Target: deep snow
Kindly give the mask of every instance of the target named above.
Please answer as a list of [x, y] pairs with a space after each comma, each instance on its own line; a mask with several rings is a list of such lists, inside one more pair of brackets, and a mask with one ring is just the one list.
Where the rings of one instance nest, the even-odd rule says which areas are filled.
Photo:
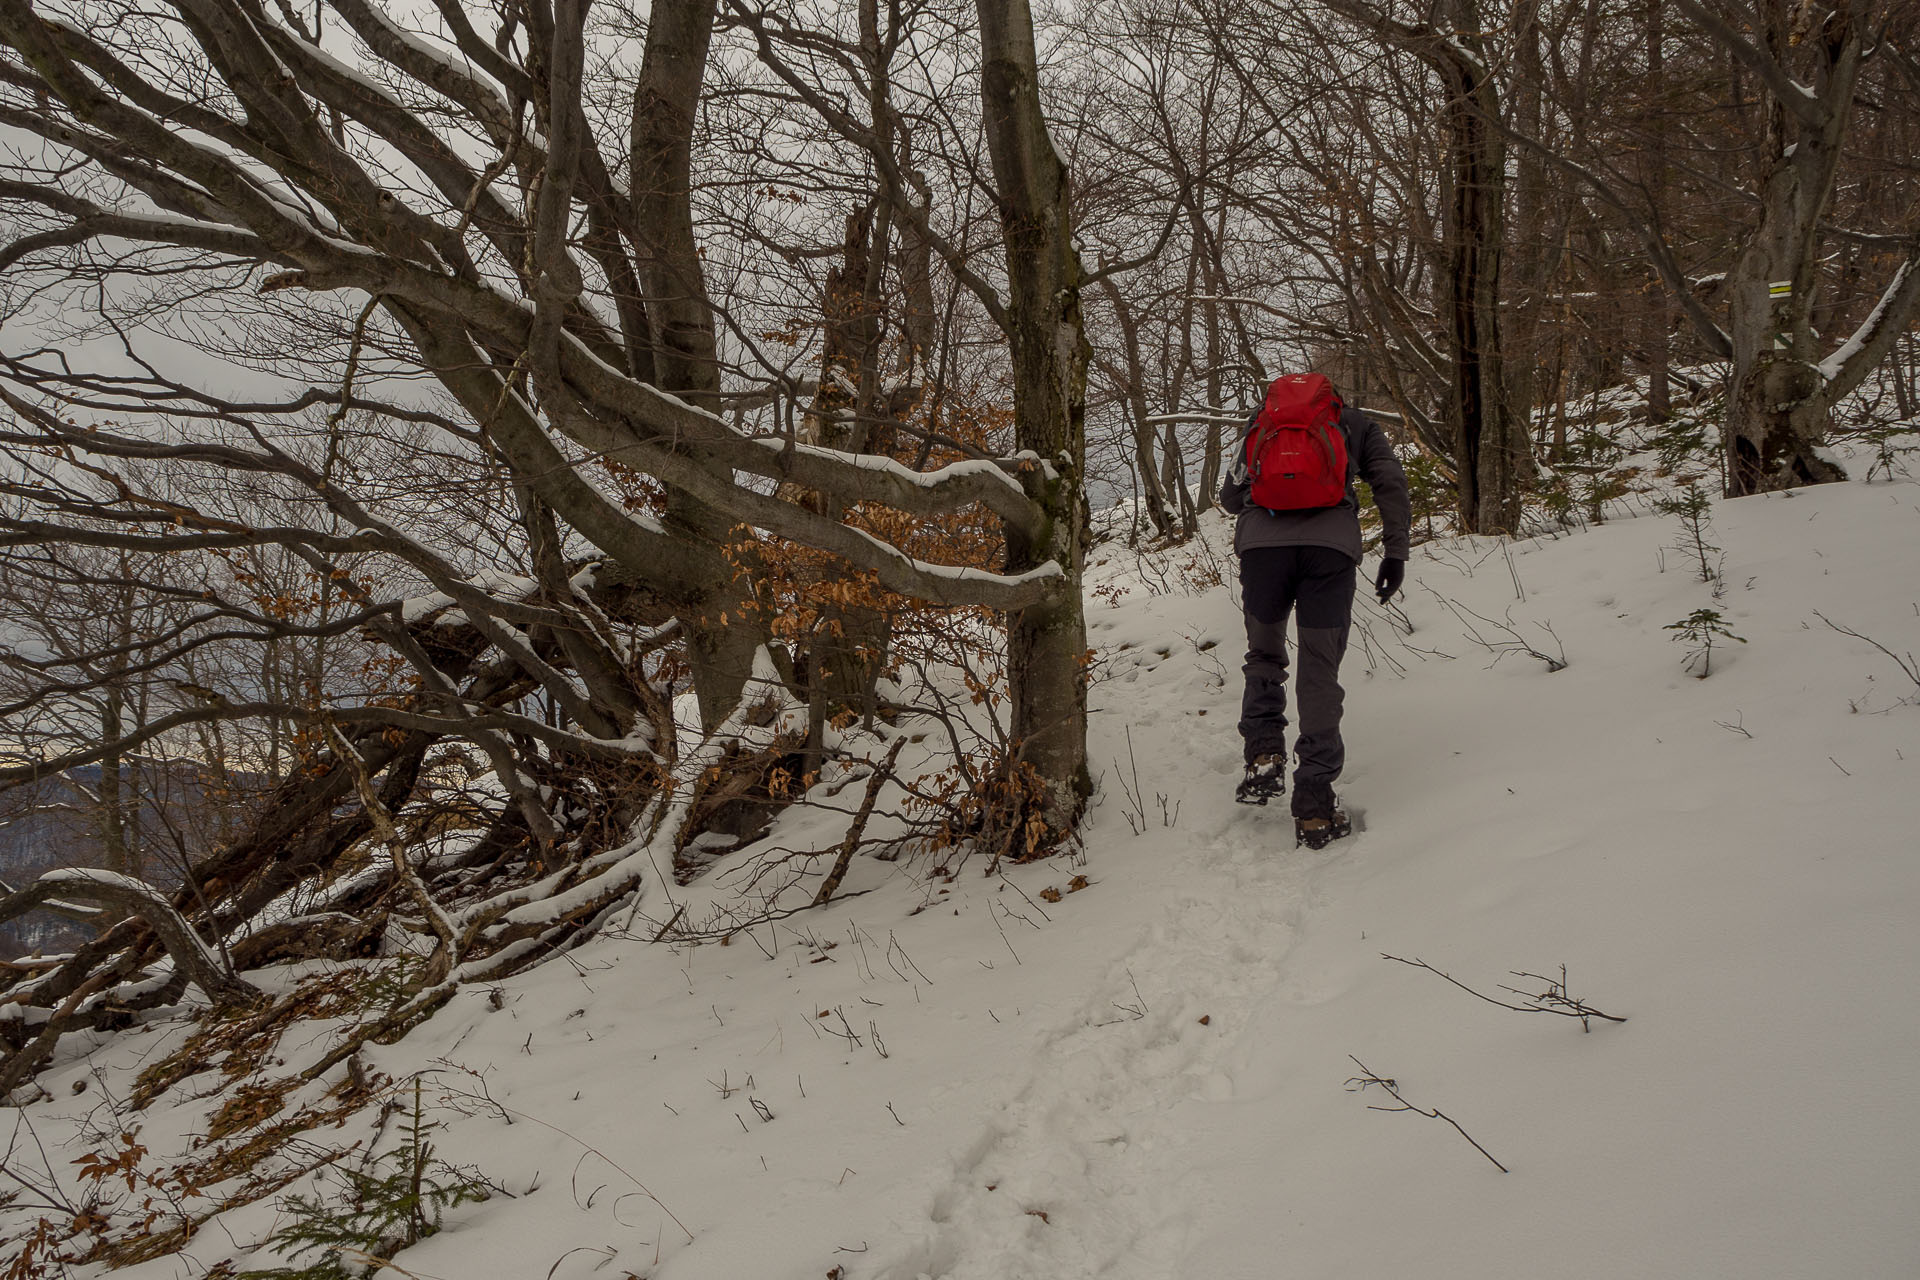
[[[1348, 799], [1365, 830], [1316, 854], [1294, 849], [1284, 809], [1236, 807], [1239, 621], [1230, 586], [1199, 587], [1209, 558], [1179, 551], [1145, 573], [1128, 551], [1102, 548], [1090, 616], [1102, 659], [1093, 744], [1100, 780], [1082, 866], [1062, 858], [984, 878], [977, 857], [949, 881], [921, 863], [858, 864], [846, 888], [871, 891], [718, 945], [674, 949], [610, 937], [498, 988], [471, 989], [400, 1044], [369, 1051], [370, 1064], [398, 1080], [423, 1069], [443, 1097], [484, 1086], [500, 1107], [438, 1108], [440, 1154], [476, 1166], [512, 1193], [453, 1213], [446, 1229], [396, 1259], [413, 1276], [817, 1280], [1343, 1277], [1910, 1277], [1920, 1273], [1920, 1024], [1908, 992], [1920, 970], [1919, 689], [1889, 657], [1822, 624], [1816, 611], [1903, 654], [1920, 648], [1920, 486], [1848, 485], [1716, 504], [1712, 536], [1726, 551], [1720, 600], [1674, 549], [1677, 521], [1652, 515], [1524, 543], [1452, 540], [1415, 549], [1402, 637], [1370, 603], [1347, 665]], [[187, 1033], [169, 1022], [110, 1041], [46, 1075], [51, 1098], [22, 1112], [63, 1177], [126, 1077]], [[127, 1277], [196, 1277], [218, 1262], [275, 1265], [257, 1246], [277, 1220], [270, 1200], [206, 1226], [183, 1255], [127, 1269]], [[1424, 960], [1487, 993], [1566, 966], [1569, 992], [1627, 1023], [1580, 1022], [1495, 1008], [1382, 952]], [[1747, 642], [1716, 647], [1710, 679], [1693, 679], [1667, 625], [1706, 606]], [[180, 1088], [136, 1119], [156, 1153], [203, 1129], [210, 1101]], [[1567, 658], [1566, 670], [1476, 647], [1443, 597]], [[1455, 1121], [1512, 1171], [1504, 1175], [1440, 1120], [1384, 1112], [1349, 1055]], [[796, 849], [831, 843], [845, 817], [795, 810], [772, 838]], [[319, 1033], [281, 1044], [289, 1069], [327, 1048]], [[324, 1138], [346, 1142], [372, 1133], [369, 1114]], [[1125, 813], [1137, 769], [1145, 832]]]

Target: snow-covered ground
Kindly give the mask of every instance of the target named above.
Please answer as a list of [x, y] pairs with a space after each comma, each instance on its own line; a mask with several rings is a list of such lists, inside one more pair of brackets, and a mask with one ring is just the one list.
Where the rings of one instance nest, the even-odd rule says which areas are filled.
[[[1716, 504], [1710, 538], [1725, 550], [1720, 598], [1686, 564], [1673, 517], [1642, 516], [1552, 540], [1445, 542], [1415, 549], [1402, 634], [1370, 603], [1348, 662], [1348, 798], [1365, 829], [1317, 854], [1295, 849], [1284, 809], [1235, 806], [1240, 630], [1231, 585], [1204, 586], [1206, 559], [1178, 552], [1147, 574], [1121, 549], [1096, 568], [1094, 755], [1101, 780], [1080, 865], [1061, 858], [986, 878], [976, 858], [948, 882], [925, 863], [856, 865], [841, 904], [697, 949], [606, 939], [496, 989], [470, 989], [400, 1044], [369, 1050], [368, 1065], [397, 1080], [427, 1070], [439, 1151], [507, 1189], [396, 1259], [415, 1277], [869, 1280], [1231, 1280], [1276, 1277], [1911, 1277], [1920, 1274], [1920, 1027], [1909, 993], [1920, 967], [1920, 687], [1887, 655], [1826, 625], [1816, 613], [1902, 654], [1920, 650], [1920, 485], [1850, 485]], [[52, 1098], [22, 1112], [61, 1177], [132, 1071], [175, 1046], [188, 1028], [169, 1023], [112, 1041], [44, 1077]], [[185, 1252], [122, 1272], [157, 1279], [285, 1263], [255, 1249], [279, 1220], [272, 1197], [202, 1228]], [[1539, 993], [1565, 967], [1567, 992], [1626, 1023], [1507, 1011], [1383, 954], [1423, 961], [1490, 996]], [[153, 1152], [174, 1150], [204, 1127], [211, 1102], [183, 1085], [135, 1120]], [[1709, 679], [1694, 679], [1670, 625], [1705, 607], [1745, 642], [1716, 644]], [[793, 848], [821, 847], [845, 817], [793, 811], [772, 838]], [[1516, 635], [1567, 666], [1487, 650], [1509, 618]], [[1358, 1060], [1412, 1103], [1458, 1122], [1399, 1112], [1379, 1085], [1360, 1088]], [[312, 1137], [340, 1144], [372, 1136], [372, 1112]], [[327, 1047], [292, 1035], [278, 1049], [290, 1069]]]

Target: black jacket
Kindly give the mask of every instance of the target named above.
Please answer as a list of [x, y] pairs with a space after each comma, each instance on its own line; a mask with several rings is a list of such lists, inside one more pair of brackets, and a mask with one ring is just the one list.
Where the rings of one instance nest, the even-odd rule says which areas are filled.
[[1362, 539], [1353, 484], [1356, 478], [1367, 481], [1383, 521], [1383, 556], [1405, 560], [1410, 554], [1411, 510], [1405, 473], [1382, 429], [1361, 411], [1346, 406], [1338, 420], [1348, 445], [1348, 485], [1343, 501], [1338, 506], [1296, 511], [1272, 511], [1251, 505], [1245, 451], [1247, 428], [1236, 441], [1232, 460], [1218, 500], [1226, 511], [1239, 517], [1234, 538], [1235, 553], [1266, 546], [1323, 546], [1344, 552], [1357, 562], [1361, 559]]

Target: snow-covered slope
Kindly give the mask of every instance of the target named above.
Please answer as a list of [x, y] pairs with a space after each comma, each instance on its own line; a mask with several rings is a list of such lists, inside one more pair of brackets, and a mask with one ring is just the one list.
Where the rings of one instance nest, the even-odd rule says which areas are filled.
[[[1102, 777], [1082, 866], [1058, 859], [985, 879], [976, 859], [949, 881], [923, 865], [864, 863], [847, 884], [867, 893], [718, 945], [676, 950], [612, 937], [495, 990], [469, 990], [403, 1042], [366, 1055], [388, 1077], [431, 1070], [441, 1155], [476, 1167], [512, 1194], [454, 1210], [446, 1228], [397, 1259], [417, 1277], [643, 1276], [650, 1280], [1469, 1277], [1906, 1277], [1920, 1274], [1920, 1023], [1906, 991], [1920, 971], [1920, 688], [1891, 658], [1815, 614], [1903, 654], [1920, 649], [1920, 486], [1882, 482], [1717, 504], [1710, 535], [1725, 551], [1720, 597], [1674, 551], [1678, 522], [1650, 516], [1518, 545], [1454, 541], [1415, 549], [1402, 634], [1371, 604], [1348, 661], [1348, 798], [1365, 830], [1317, 854], [1294, 849], [1284, 810], [1233, 806], [1240, 629], [1230, 584], [1206, 585], [1212, 557], [1183, 550], [1144, 571], [1120, 550], [1097, 568], [1095, 761]], [[125, 1078], [187, 1033], [165, 1025], [114, 1041], [46, 1077], [53, 1098], [23, 1112], [61, 1176]], [[203, 1228], [185, 1252], [123, 1273], [168, 1278], [282, 1262], [254, 1249], [277, 1225], [271, 1197]], [[1544, 974], [1624, 1024], [1509, 1012], [1381, 953], [1422, 961], [1493, 997], [1545, 991]], [[136, 1120], [156, 1153], [187, 1142], [211, 1105], [177, 1090]], [[1745, 643], [1721, 639], [1705, 681], [1682, 669], [1689, 648], [1667, 626], [1706, 608]], [[1353, 1060], [1454, 1122], [1512, 1172], [1502, 1173], [1444, 1120], [1371, 1108], [1395, 1105]], [[844, 816], [790, 813], [773, 835], [790, 848], [820, 847]], [[1519, 638], [1567, 665], [1496, 653], [1508, 620]], [[294, 1065], [326, 1048], [289, 1037], [278, 1052]], [[319, 1138], [370, 1138], [369, 1114]]]

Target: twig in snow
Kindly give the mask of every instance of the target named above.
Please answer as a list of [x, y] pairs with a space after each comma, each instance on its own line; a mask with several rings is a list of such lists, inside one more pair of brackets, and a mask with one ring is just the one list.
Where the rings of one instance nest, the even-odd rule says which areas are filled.
[[1445, 1121], [1503, 1173], [1510, 1172], [1454, 1120], [1437, 1109], [1422, 1109], [1410, 1103], [1400, 1094], [1395, 1080], [1378, 1076], [1355, 1056], [1349, 1055], [1364, 1074], [1347, 1079], [1346, 1085], [1349, 1091], [1363, 1091], [1368, 1085], [1379, 1085], [1399, 1105], [1389, 1107], [1370, 1104], [1368, 1109], [1386, 1112], [1407, 1112]]
[[[14, 1129], [4, 1153], [0, 1153], [0, 1176], [19, 1184], [32, 1198], [24, 1202], [16, 1199], [17, 1193], [9, 1193], [6, 1203], [25, 1209], [43, 1209], [76, 1217], [83, 1211], [64, 1193], [59, 1175], [53, 1168], [44, 1143], [23, 1109], [16, 1112]], [[38, 1152], [38, 1166], [31, 1170], [32, 1178], [27, 1177], [27, 1166], [15, 1157], [23, 1128]]]
[[1131, 725], [1126, 727], [1126, 738], [1129, 750], [1129, 765], [1133, 784], [1129, 786], [1127, 774], [1118, 773], [1118, 764], [1116, 760], [1116, 774], [1125, 798], [1125, 805], [1122, 812], [1135, 836], [1143, 834], [1147, 827], [1146, 814], [1143, 799], [1143, 790], [1139, 781], [1131, 734]]
[[[1015, 960], [1017, 965], [1023, 964], [1008, 937], [998, 915], [990, 909], [990, 917], [994, 920], [997, 929], [1004, 943]], [[999, 906], [996, 902], [993, 906]]]
[[[889, 936], [888, 954], [890, 965], [892, 952], [898, 950], [901, 957], [919, 978], [929, 986], [935, 985], [919, 968], [898, 942], [891, 930]], [[906, 976], [901, 974], [903, 982]]]
[[1485, 551], [1478, 560], [1470, 561], [1459, 550], [1434, 542], [1425, 543], [1425, 553], [1430, 559], [1456, 569], [1471, 579], [1476, 570], [1501, 549], [1503, 544], [1496, 543]]
[[[1510, 614], [1504, 621], [1493, 620], [1428, 588], [1435, 598], [1461, 622], [1469, 639], [1493, 655], [1493, 666], [1506, 656], [1517, 653], [1537, 659], [1546, 665], [1550, 673], [1565, 669], [1568, 665], [1563, 645], [1549, 623], [1535, 623], [1553, 642], [1556, 653], [1551, 655], [1524, 637], [1513, 624]], [[1493, 632], [1492, 639], [1482, 633], [1475, 620]]]
[[639, 1194], [654, 1203], [686, 1235], [689, 1243], [695, 1238], [693, 1234], [671, 1209], [630, 1172], [599, 1149], [579, 1138], [571, 1132], [524, 1112], [515, 1109], [513, 1113], [530, 1122], [571, 1141], [582, 1148], [584, 1152], [596, 1156], [638, 1188]]
[[836, 1006], [831, 1012], [839, 1017], [841, 1030], [823, 1022], [821, 1029], [844, 1040], [851, 1049], [862, 1046], [864, 1042], [853, 1029], [841, 1006]]
[[[585, 1252], [603, 1255], [603, 1261], [595, 1266], [595, 1270], [609, 1262], [618, 1254], [609, 1246], [596, 1247], [576, 1246], [560, 1256], [550, 1268], [547, 1274], [547, 1280], [552, 1280], [563, 1262], [574, 1253]], [[391, 1263], [381, 1262], [382, 1267], [391, 1267]]]
[[856, 923], [849, 921], [849, 933], [851, 938], [855, 943], [859, 957], [859, 961], [856, 965], [856, 970], [865, 969], [864, 978], [871, 982], [874, 978], [869, 957], [867, 955], [863, 933]]
[[1379, 645], [1366, 618], [1356, 618], [1353, 636], [1358, 642], [1370, 675], [1376, 665], [1385, 665], [1395, 676], [1404, 677], [1407, 670], [1406, 665], [1393, 657], [1384, 647]]
[[[514, 1113], [503, 1105], [491, 1094], [486, 1072], [466, 1066], [442, 1055], [429, 1060], [436, 1067], [466, 1076], [474, 1082], [474, 1087], [468, 1088], [445, 1082], [440, 1082], [441, 1095], [440, 1104], [461, 1115], [474, 1115], [483, 1112], [490, 1113], [509, 1125], [514, 1124]], [[349, 1071], [365, 1071], [357, 1065], [360, 1058], [348, 1058]]]
[[1879, 642], [1855, 630], [1835, 623], [1816, 610], [1813, 614], [1831, 629], [1843, 635], [1863, 641], [1893, 660], [1907, 678], [1920, 690], [1920, 663], [1910, 651], [1903, 657]]
[[1100, 1026], [1112, 1025], [1122, 1021], [1135, 1021], [1144, 1019], [1148, 1011], [1147, 1003], [1140, 992], [1135, 978], [1129, 968], [1127, 974], [1135, 999], [1134, 1004], [1127, 1004], [1116, 1001], [1112, 1002], [1117, 1009], [1127, 1015], [1126, 1019], [1111, 1019], [1093, 1025]]
[[1738, 733], [1751, 740], [1754, 735], [1743, 727], [1744, 714], [1740, 713], [1739, 717], [1734, 722], [1720, 721], [1715, 721], [1716, 725], [1731, 732]]
[[722, 1100], [730, 1099], [732, 1093], [748, 1090], [755, 1087], [753, 1077], [749, 1074], [745, 1084], [737, 1086], [731, 1085], [728, 1072], [723, 1070], [722, 1081], [717, 1083], [710, 1080], [706, 1082], [718, 1091]]
[[[1032, 909], [1051, 924], [1051, 917], [1016, 881], [1003, 878], [1003, 886], [1013, 888]], [[1018, 919], [1037, 930], [1041, 927], [1030, 918], [1000, 904], [1002, 909], [1007, 916]]]
[[1590, 1019], [1595, 1017], [1618, 1023], [1626, 1021], [1625, 1017], [1607, 1014], [1569, 996], [1566, 987], [1566, 967], [1562, 964], [1558, 980], [1524, 971], [1510, 971], [1516, 978], [1531, 978], [1548, 984], [1548, 991], [1531, 995], [1515, 988], [1502, 985], [1500, 989], [1525, 997], [1528, 1004], [1514, 1004], [1484, 994], [1417, 958], [1410, 960], [1381, 952], [1383, 959], [1431, 972], [1479, 999], [1502, 1008], [1523, 1012], [1543, 1012], [1581, 1019], [1584, 1031], [1590, 1031]]

